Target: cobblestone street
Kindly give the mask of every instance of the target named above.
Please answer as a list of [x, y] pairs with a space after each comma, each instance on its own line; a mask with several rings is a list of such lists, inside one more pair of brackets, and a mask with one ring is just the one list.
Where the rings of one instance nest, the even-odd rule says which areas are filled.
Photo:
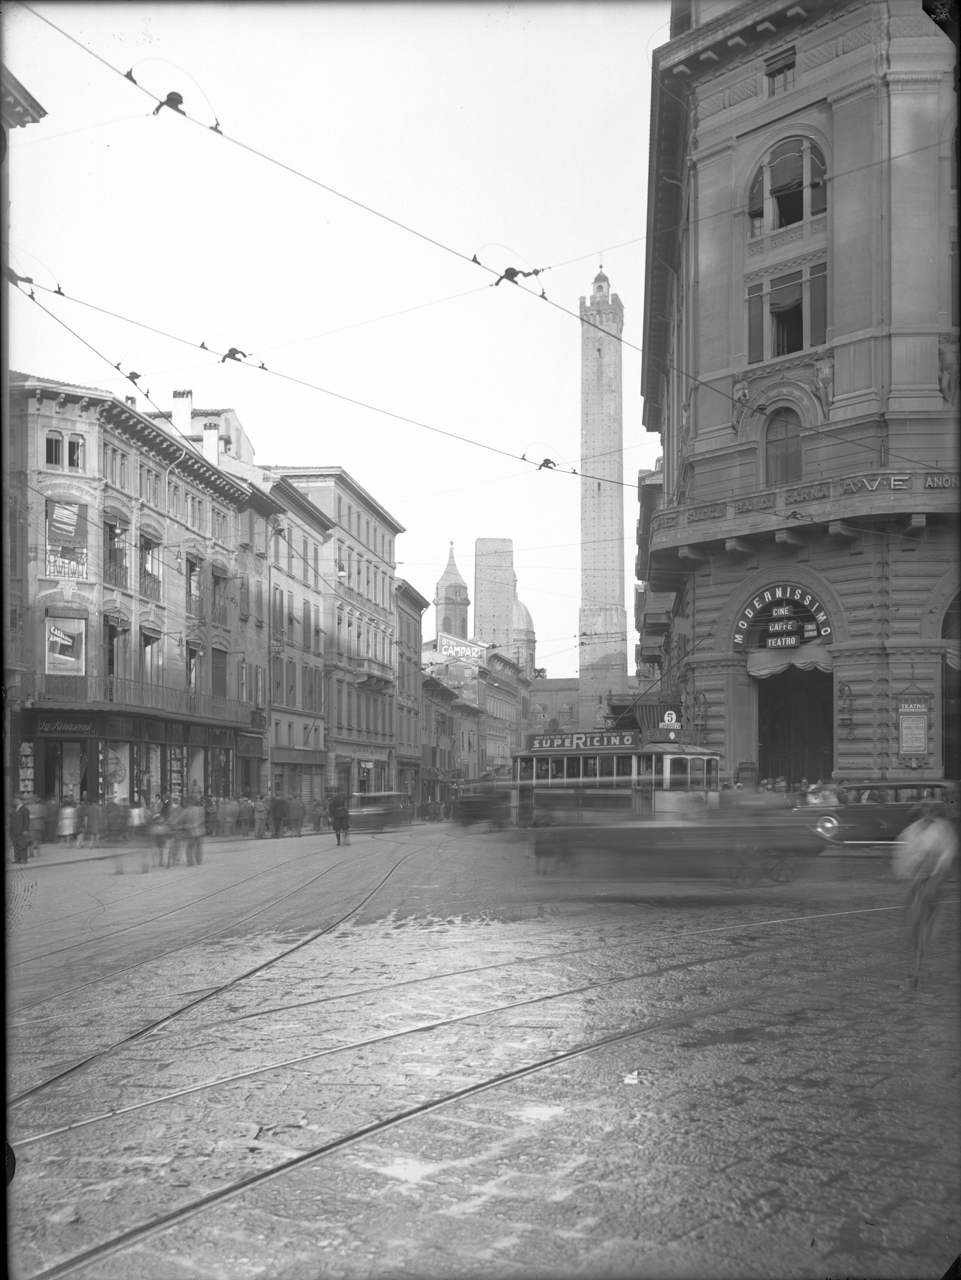
[[18, 1160], [10, 1201], [11, 1273], [18, 1279], [66, 1274], [151, 1280], [244, 1277], [305, 1280], [318, 1276], [941, 1276], [959, 1251], [959, 991], [957, 886], [919, 991], [908, 991], [900, 891], [882, 858], [811, 858], [793, 882], [591, 880], [573, 873], [538, 877], [522, 840], [446, 827], [415, 827], [337, 847], [330, 836], [262, 842], [209, 841], [203, 865], [117, 876], [112, 860], [74, 860], [47, 846], [39, 864], [7, 868], [9, 1097], [8, 1134]]

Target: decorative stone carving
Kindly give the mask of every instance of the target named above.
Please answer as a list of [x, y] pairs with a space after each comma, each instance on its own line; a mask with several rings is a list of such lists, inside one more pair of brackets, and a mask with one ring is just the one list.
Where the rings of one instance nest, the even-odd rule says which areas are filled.
[[752, 76], [750, 78], [743, 80], [732, 86], [729, 92], [729, 102], [733, 106], [757, 97], [757, 88], [756, 77]]
[[67, 398], [66, 393], [62, 393], [56, 400], [54, 408], [55, 413], [59, 413], [63, 411], [67, 403]]
[[85, 414], [89, 408], [90, 404], [90, 397], [83, 397], [78, 406], [78, 414]]
[[748, 382], [744, 377], [740, 377], [734, 382], [733, 392], [734, 410], [733, 425], [736, 433], [739, 433], [741, 421], [747, 409], [750, 399], [750, 387]]
[[947, 334], [942, 334], [939, 338], [939, 384], [943, 398], [948, 405], [955, 405], [958, 388], [959, 360], [959, 350], [957, 337]]
[[834, 371], [834, 359], [829, 355], [815, 361], [815, 372], [814, 385], [817, 392], [825, 419], [829, 417], [830, 409], [833, 399]]

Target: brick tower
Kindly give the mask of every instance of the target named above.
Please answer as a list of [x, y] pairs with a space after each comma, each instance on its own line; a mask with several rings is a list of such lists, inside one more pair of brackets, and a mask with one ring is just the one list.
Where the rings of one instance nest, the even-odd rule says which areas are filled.
[[581, 606], [579, 612], [579, 726], [582, 731], [598, 727], [608, 709], [607, 694], [627, 694], [627, 625], [624, 578], [622, 367], [620, 336], [623, 328], [623, 306], [616, 294], [612, 295], [608, 278], [601, 270], [594, 279], [591, 299], [580, 298], [582, 329], [581, 505]]

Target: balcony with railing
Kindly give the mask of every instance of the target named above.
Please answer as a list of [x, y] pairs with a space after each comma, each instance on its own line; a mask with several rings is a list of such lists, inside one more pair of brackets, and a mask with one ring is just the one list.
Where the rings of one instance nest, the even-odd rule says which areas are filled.
[[127, 565], [124, 561], [108, 559], [104, 562], [103, 573], [104, 584], [126, 590], [128, 586], [128, 570]]
[[358, 684], [362, 685], [366, 684], [371, 690], [377, 691], [382, 690], [393, 684], [395, 679], [395, 673], [390, 665], [368, 656], [353, 656], [349, 658], [350, 668], [358, 678]]
[[189, 593], [186, 599], [186, 612], [189, 617], [202, 622], [205, 618], [205, 605], [204, 598], [199, 594]]
[[229, 723], [245, 726], [251, 724], [251, 706], [235, 699], [112, 676], [67, 676], [26, 673], [22, 680], [22, 697], [48, 708], [81, 706], [86, 708], [165, 713], [170, 716]]
[[161, 581], [158, 576], [148, 571], [142, 571], [140, 575], [140, 593], [141, 597], [153, 601], [160, 601], [161, 597]]

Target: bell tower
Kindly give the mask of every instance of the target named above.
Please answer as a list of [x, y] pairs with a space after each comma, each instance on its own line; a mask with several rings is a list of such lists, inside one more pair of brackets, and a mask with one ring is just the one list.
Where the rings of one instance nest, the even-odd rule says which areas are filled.
[[459, 638], [468, 638], [468, 609], [470, 604], [467, 585], [457, 568], [454, 557], [453, 542], [451, 542], [448, 562], [444, 572], [437, 583], [434, 604], [436, 608], [436, 633], [444, 632]]

